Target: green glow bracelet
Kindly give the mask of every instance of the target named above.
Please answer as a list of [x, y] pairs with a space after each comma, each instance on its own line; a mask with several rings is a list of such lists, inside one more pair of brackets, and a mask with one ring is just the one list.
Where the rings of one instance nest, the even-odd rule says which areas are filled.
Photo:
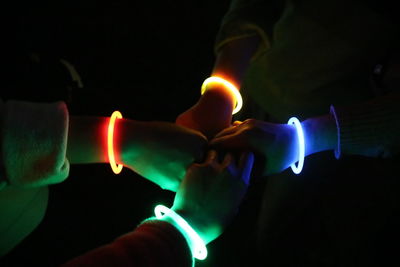
[[186, 233], [185, 237], [189, 241], [189, 245], [191, 249], [193, 257], [199, 260], [204, 260], [207, 256], [207, 249], [205, 244], [201, 237], [197, 234], [195, 230], [178, 214], [172, 210], [163, 205], [157, 205], [154, 210], [157, 219], [163, 219], [164, 217], [168, 217], [172, 219], [181, 232]]

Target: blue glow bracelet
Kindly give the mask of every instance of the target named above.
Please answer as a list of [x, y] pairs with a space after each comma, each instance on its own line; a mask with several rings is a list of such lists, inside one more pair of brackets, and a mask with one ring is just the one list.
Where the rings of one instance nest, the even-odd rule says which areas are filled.
[[290, 118], [287, 124], [290, 125], [294, 125], [296, 128], [298, 138], [299, 146], [299, 157], [297, 167], [295, 162], [290, 166], [292, 170], [295, 174], [299, 174], [302, 171], [304, 163], [305, 153], [305, 140], [303, 131], [302, 126], [300, 122], [296, 117], [291, 117], [293, 118]]
[[167, 216], [172, 219], [183, 232], [187, 234], [186, 238], [190, 240], [190, 249], [191, 247], [193, 257], [199, 260], [204, 260], [207, 256], [208, 252], [205, 244], [201, 237], [197, 234], [195, 230], [178, 214], [172, 210], [163, 205], [157, 205], [154, 210], [155, 215], [157, 219], [162, 219]]

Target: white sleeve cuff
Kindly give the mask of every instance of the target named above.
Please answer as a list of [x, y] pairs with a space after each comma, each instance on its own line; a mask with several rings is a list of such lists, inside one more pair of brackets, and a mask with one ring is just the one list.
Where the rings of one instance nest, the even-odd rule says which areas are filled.
[[4, 106], [3, 113], [2, 138], [1, 142], [3, 163], [6, 179], [10, 185], [33, 187], [63, 182], [67, 177], [69, 172], [69, 163], [66, 157], [66, 153], [68, 130], [68, 111], [64, 102], [46, 103], [35, 103], [19, 101], [7, 101]]

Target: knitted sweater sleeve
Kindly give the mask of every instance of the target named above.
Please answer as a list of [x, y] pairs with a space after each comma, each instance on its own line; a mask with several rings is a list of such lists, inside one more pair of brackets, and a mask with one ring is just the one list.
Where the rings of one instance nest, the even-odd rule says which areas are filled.
[[341, 154], [349, 154], [366, 156], [371, 157], [380, 157], [385, 158], [397, 155], [400, 151], [400, 93], [391, 93], [387, 95], [378, 97], [368, 102], [346, 107], [336, 107], [331, 110], [336, 116], [338, 127], [338, 145], [337, 158]]
[[188, 267], [193, 266], [193, 259], [188, 245], [184, 237], [174, 226], [167, 222], [158, 220], [147, 220], [139, 226], [133, 231], [120, 237], [113, 242], [90, 251], [82, 255], [77, 257], [62, 265], [62, 267], [77, 267], [82, 266], [89, 267], [94, 266], [99, 267], [104, 266], [125, 267], [129, 266], [152, 267], [164, 266], [162, 267], [177, 266]]
[[46, 210], [48, 198], [48, 185], [63, 181], [68, 176], [69, 164], [66, 158], [67, 135], [68, 129], [68, 114], [66, 106], [63, 102], [49, 103], [35, 103], [15, 101], [9, 101], [5, 103], [0, 98], [0, 257], [6, 254], [34, 230], [43, 218]]
[[69, 171], [69, 163], [66, 157], [66, 153], [68, 130], [68, 113], [66, 105], [62, 102], [48, 103], [35, 103], [19, 101], [9, 101], [1, 104], [1, 124], [0, 129], [1, 167], [0, 179], [3, 185], [7, 184], [20, 187], [36, 187], [59, 183], [67, 178]]
[[219, 31], [216, 38], [215, 47], [216, 54], [224, 44], [233, 40], [255, 35], [259, 35], [262, 41], [260, 47], [253, 57], [254, 58], [258, 56], [261, 53], [267, 50], [270, 46], [274, 25], [280, 17], [283, 10], [285, 0], [232, 0], [228, 10], [222, 19]]

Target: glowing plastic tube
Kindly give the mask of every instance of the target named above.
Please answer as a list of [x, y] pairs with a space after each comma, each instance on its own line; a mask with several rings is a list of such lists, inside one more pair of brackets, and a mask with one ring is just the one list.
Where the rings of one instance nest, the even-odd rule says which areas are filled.
[[303, 130], [300, 122], [297, 118], [293, 117], [289, 119], [288, 124], [290, 125], [294, 125], [296, 128], [298, 138], [299, 148], [299, 157], [297, 167], [295, 162], [290, 166], [292, 170], [295, 174], [299, 174], [302, 171], [304, 163], [305, 153], [305, 142]]
[[231, 114], [236, 114], [242, 108], [243, 104], [242, 96], [241, 95], [239, 91], [236, 87], [236, 86], [224, 79], [216, 76], [212, 76], [212, 77], [207, 78], [203, 83], [201, 87], [201, 94], [204, 94], [207, 89], [207, 85], [211, 83], [219, 83], [223, 85], [228, 89], [229, 89], [234, 96], [235, 98], [236, 104], [234, 109]]
[[122, 114], [118, 111], [114, 111], [111, 116], [109, 121], [108, 130], [108, 136], [107, 140], [108, 144], [108, 152], [109, 162], [113, 171], [115, 174], [119, 174], [122, 170], [123, 166], [122, 164], [117, 165], [115, 160], [114, 149], [113, 140], [114, 132], [114, 128], [116, 120], [116, 119], [120, 119], [122, 118]]
[[186, 233], [191, 242], [190, 246], [192, 251], [193, 257], [199, 260], [204, 260], [207, 256], [208, 252], [205, 244], [201, 237], [197, 234], [189, 224], [178, 214], [172, 210], [163, 205], [157, 205], [154, 211], [157, 219], [161, 219], [166, 216], [172, 219], [180, 228], [182, 230]]

